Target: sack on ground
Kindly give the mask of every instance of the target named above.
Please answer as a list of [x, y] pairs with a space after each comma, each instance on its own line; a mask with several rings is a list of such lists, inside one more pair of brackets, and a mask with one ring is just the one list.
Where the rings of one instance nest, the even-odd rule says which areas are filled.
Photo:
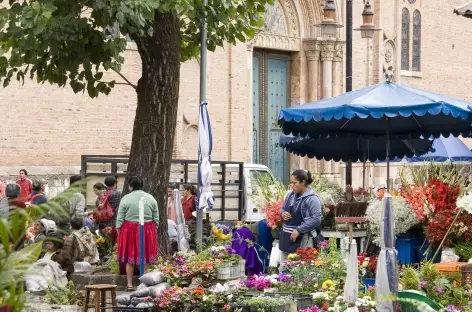
[[77, 273], [81, 273], [88, 272], [92, 271], [92, 267], [90, 263], [83, 261], [85, 262], [75, 262], [74, 265], [74, 272]]
[[145, 274], [139, 278], [140, 282], [147, 285], [152, 286], [159, 284], [163, 282], [164, 282], [164, 276], [161, 272], [157, 271], [153, 271], [155, 272], [150, 272]]
[[131, 303], [131, 298], [130, 294], [121, 294], [123, 295], [119, 295], [116, 297], [116, 301], [118, 305], [127, 306], [129, 306]]
[[131, 305], [136, 306], [140, 303], [142, 303], [152, 300], [152, 298], [148, 297], [139, 298], [137, 297], [133, 297], [135, 298], [131, 298]]
[[144, 303], [138, 303], [140, 304], [136, 305], [136, 308], [149, 308], [154, 307], [154, 303], [150, 302], [142, 302]]
[[143, 283], [142, 282], [139, 286], [138, 284], [137, 290], [139, 290], [144, 288], [148, 288], [149, 286]]
[[154, 298], [155, 298], [159, 295], [164, 291], [170, 288], [170, 285], [167, 283], [166, 282], [153, 286], [149, 287], [149, 295]]
[[149, 287], [145, 287], [136, 290], [130, 294], [130, 297], [132, 298], [139, 297], [137, 298], [145, 297], [149, 297], [150, 295], [149, 291], [150, 291]]

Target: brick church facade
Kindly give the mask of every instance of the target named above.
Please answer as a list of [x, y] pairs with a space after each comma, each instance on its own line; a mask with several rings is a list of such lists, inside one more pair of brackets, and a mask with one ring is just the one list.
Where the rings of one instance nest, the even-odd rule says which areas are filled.
[[[265, 28], [250, 42], [221, 48], [208, 56], [208, 99], [214, 135], [213, 159], [252, 162], [268, 165], [279, 178], [287, 178], [290, 169], [301, 167], [325, 174], [338, 181], [343, 181], [343, 164], [318, 161], [287, 155], [278, 145], [279, 129], [276, 122], [278, 113], [282, 108], [338, 95], [345, 91], [345, 29], [340, 27], [332, 37], [325, 37], [319, 26], [323, 19], [324, 0], [276, 0], [276, 5], [266, 9]], [[91, 100], [86, 94], [74, 94], [69, 87], [60, 88], [27, 80], [23, 86], [14, 82], [8, 87], [0, 90], [2, 100], [0, 104], [0, 175], [15, 175], [20, 167], [31, 168], [31, 173], [54, 174], [77, 171], [81, 154], [122, 155], [129, 153], [136, 100], [135, 90], [125, 85], [117, 85], [110, 95]], [[375, 26], [380, 29], [372, 39], [361, 38], [360, 32], [354, 31], [353, 42], [353, 90], [383, 81], [385, 69], [391, 68], [396, 82], [471, 101], [472, 67], [472, 20], [455, 15], [452, 10], [466, 0], [372, 0]], [[174, 148], [174, 158], [197, 158], [197, 144], [199, 65], [197, 59], [182, 64], [177, 126]], [[133, 83], [139, 79], [141, 71], [140, 59], [133, 42], [129, 42], [122, 73]], [[370, 184], [383, 183], [385, 168], [368, 166]], [[363, 0], [354, 0], [353, 27], [358, 28], [362, 22]], [[345, 25], [345, 1], [337, 0], [336, 23], [341, 26]], [[354, 168], [354, 184], [359, 185], [360, 169]], [[109, 73], [110, 78], [121, 80]]]

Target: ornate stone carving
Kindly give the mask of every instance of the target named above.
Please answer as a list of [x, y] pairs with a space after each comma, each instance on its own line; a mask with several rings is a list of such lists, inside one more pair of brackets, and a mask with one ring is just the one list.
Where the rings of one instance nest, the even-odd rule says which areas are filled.
[[254, 46], [264, 48], [268, 48], [280, 50], [293, 51], [300, 51], [300, 38], [281, 36], [273, 35], [264, 33], [260, 33], [253, 39], [252, 44]]
[[397, 57], [396, 56], [396, 48], [395, 43], [391, 40], [386, 40], [384, 43], [384, 60], [383, 69], [384, 77], [385, 79], [393, 82], [395, 79], [395, 73], [396, 69], [395, 66]]
[[334, 59], [335, 45], [333, 41], [323, 41], [321, 44], [321, 60], [324, 61], [331, 61]]
[[286, 36], [288, 35], [285, 17], [283, 10], [279, 3], [275, 1], [274, 5], [266, 4], [266, 8], [265, 10], [263, 32], [276, 35]]
[[333, 61], [336, 62], [342, 62], [343, 58], [343, 52], [344, 42], [340, 41], [337, 41], [334, 46], [334, 50]]
[[321, 47], [320, 46], [320, 42], [315, 39], [316, 40], [310, 39], [303, 41], [304, 49], [307, 60], [311, 61], [315, 61], [319, 60], [320, 56]]
[[267, 5], [266, 8], [264, 29], [250, 42], [253, 46], [258, 47], [291, 51], [300, 51], [300, 34], [296, 9], [293, 3], [293, 0], [278, 0], [273, 6]]

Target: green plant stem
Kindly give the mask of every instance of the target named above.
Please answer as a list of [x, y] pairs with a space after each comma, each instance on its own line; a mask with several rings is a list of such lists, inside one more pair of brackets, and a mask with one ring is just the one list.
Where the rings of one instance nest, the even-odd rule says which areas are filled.
[[455, 223], [459, 216], [462, 212], [463, 208], [461, 208], [457, 213], [444, 237], [443, 238], [441, 242], [433, 256], [432, 261], [434, 261], [434, 260], [438, 254], [447, 237], [451, 231]]

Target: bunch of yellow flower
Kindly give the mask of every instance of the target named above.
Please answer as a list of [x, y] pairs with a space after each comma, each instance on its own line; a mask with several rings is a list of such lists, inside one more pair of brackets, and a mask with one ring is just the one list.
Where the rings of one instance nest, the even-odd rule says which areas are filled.
[[335, 284], [334, 282], [330, 280], [327, 280], [323, 282], [322, 287], [323, 290], [334, 290]]
[[104, 244], [105, 242], [105, 238], [101, 236], [100, 237], [96, 239], [96, 243], [99, 244]]
[[295, 253], [292, 253], [287, 256], [288, 260], [299, 260], [299, 256]]
[[232, 235], [232, 233], [231, 232], [226, 234], [224, 233], [224, 229], [220, 227], [213, 225], [212, 228], [212, 235], [214, 236], [219, 240], [226, 241], [231, 239]]

